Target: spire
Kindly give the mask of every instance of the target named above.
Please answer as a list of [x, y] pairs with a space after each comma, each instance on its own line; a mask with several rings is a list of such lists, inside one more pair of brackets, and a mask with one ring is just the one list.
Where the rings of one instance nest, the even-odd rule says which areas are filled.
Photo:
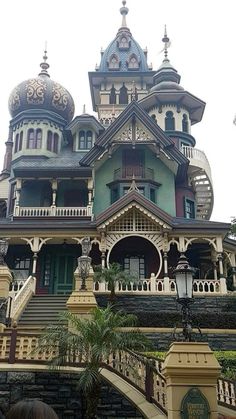
[[45, 76], [50, 77], [50, 75], [48, 73], [49, 64], [47, 62], [48, 57], [47, 56], [47, 42], [45, 42], [45, 46], [43, 58], [43, 62], [40, 64], [41, 70], [39, 74], [39, 76]]
[[120, 8], [120, 12], [122, 16], [122, 23], [121, 27], [123, 28], [127, 28], [126, 17], [127, 13], [128, 15], [129, 10], [126, 6], [126, 0], [124, 0], [122, 1], [123, 7]]
[[164, 49], [163, 47], [164, 54], [164, 58], [163, 62], [167, 62], [169, 61], [168, 56], [168, 49], [170, 46], [170, 40], [168, 36], [167, 35], [167, 29], [165, 24], [164, 34], [164, 38], [163, 36], [162, 41], [164, 44]]

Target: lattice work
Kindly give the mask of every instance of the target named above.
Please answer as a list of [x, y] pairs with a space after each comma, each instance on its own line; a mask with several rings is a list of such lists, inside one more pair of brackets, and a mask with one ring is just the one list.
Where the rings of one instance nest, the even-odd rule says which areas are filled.
[[128, 212], [125, 215], [108, 227], [108, 231], [117, 232], [122, 232], [120, 231], [129, 232], [142, 232], [146, 231], [148, 232], [152, 231], [155, 232], [159, 231], [159, 229], [157, 225], [151, 220], [147, 217], [142, 214], [141, 212], [134, 209], [133, 209]]

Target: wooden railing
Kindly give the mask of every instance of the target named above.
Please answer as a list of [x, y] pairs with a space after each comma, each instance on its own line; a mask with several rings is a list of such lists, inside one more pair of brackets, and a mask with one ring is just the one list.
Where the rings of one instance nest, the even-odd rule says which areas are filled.
[[89, 206], [83, 207], [58, 207], [54, 206], [48, 207], [24, 207], [16, 206], [14, 210], [14, 216], [25, 217], [81, 217], [91, 217], [92, 215], [92, 207], [88, 205]]
[[36, 278], [32, 276], [29, 276], [20, 287], [19, 283], [15, 283], [18, 285], [16, 289], [15, 290], [14, 284], [11, 290], [9, 292], [9, 296], [7, 310], [7, 318], [12, 320], [13, 322], [18, 319], [18, 318], [30, 299], [35, 292], [36, 288]]
[[[131, 351], [126, 350], [114, 353], [102, 363], [101, 367], [106, 368], [114, 372], [132, 385], [145, 395], [146, 399], [155, 404], [166, 414], [167, 403], [166, 394], [166, 381], [162, 373], [162, 362], [139, 355]], [[0, 363], [4, 362], [9, 364], [22, 363], [33, 363], [44, 364], [49, 362], [57, 353], [58, 349], [57, 344], [51, 351], [47, 350], [37, 350], [39, 343], [40, 334], [19, 332], [15, 327], [6, 332], [0, 334]], [[232, 381], [221, 378], [218, 381], [218, 388], [217, 395], [219, 404], [236, 411], [236, 383]], [[83, 358], [78, 352], [73, 358], [73, 362], [71, 362], [72, 357], [68, 356], [68, 365], [76, 367], [83, 367]]]

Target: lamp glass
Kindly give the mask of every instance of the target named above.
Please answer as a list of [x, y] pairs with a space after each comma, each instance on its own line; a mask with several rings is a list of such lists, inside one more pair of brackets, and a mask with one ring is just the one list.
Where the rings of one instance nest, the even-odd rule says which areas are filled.
[[185, 270], [187, 271], [182, 271], [176, 272], [175, 277], [176, 275], [176, 283], [178, 299], [192, 299], [193, 297], [193, 278], [192, 271], [191, 271]]

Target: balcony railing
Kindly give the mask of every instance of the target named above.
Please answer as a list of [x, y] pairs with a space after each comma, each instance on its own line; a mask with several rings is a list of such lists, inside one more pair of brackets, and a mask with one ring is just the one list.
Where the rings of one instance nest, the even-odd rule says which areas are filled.
[[154, 170], [150, 168], [136, 167], [126, 167], [124, 168], [119, 168], [114, 171], [114, 180], [125, 179], [133, 179], [131, 178], [140, 179], [147, 179], [154, 180]]
[[83, 207], [58, 207], [54, 206], [48, 207], [24, 207], [16, 206], [14, 210], [14, 216], [17, 217], [73, 217], [92, 217], [92, 208], [91, 206]]

